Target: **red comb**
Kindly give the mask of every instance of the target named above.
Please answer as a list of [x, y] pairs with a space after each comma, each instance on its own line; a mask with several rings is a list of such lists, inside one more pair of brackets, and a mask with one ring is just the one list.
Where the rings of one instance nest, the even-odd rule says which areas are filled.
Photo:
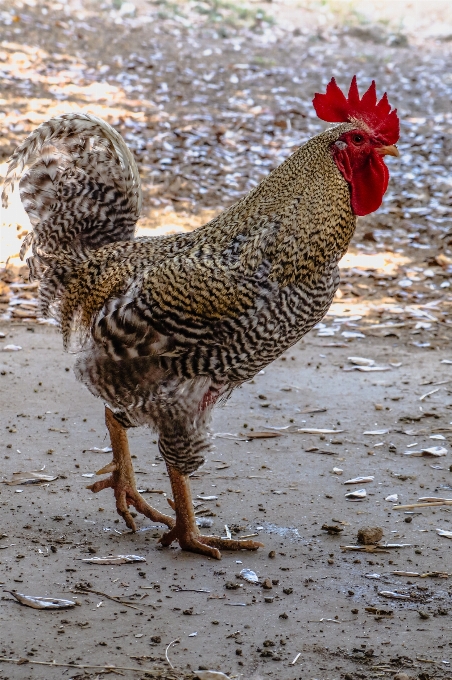
[[391, 111], [386, 92], [378, 103], [377, 99], [375, 80], [360, 99], [357, 83], [356, 74], [352, 80], [347, 98], [338, 86], [334, 78], [328, 83], [325, 94], [316, 93], [313, 102], [314, 107], [319, 118], [329, 122], [348, 122], [354, 119], [361, 120], [368, 125], [380, 140], [387, 144], [395, 144], [399, 137], [399, 120], [396, 110]]

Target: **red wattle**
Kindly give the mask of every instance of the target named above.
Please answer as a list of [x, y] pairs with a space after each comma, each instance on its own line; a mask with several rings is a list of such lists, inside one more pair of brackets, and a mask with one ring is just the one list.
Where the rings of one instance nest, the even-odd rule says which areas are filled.
[[344, 178], [350, 184], [351, 202], [351, 206], [355, 215], [359, 216], [363, 216], [375, 211], [380, 207], [383, 197], [388, 185], [389, 177], [389, 172], [382, 158], [376, 153], [369, 154], [363, 163], [359, 163], [358, 167], [351, 165], [348, 154], [340, 153], [335, 155], [336, 164]]

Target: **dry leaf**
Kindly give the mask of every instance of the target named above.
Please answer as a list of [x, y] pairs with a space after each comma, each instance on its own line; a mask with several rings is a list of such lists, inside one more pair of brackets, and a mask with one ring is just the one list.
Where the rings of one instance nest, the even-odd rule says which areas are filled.
[[37, 609], [62, 609], [71, 608], [76, 606], [76, 602], [70, 600], [51, 598], [25, 595], [14, 591], [10, 591], [6, 591], [11, 594], [22, 604], [29, 607]]
[[12, 480], [4, 482], [8, 485], [18, 485], [35, 484], [46, 483], [57, 480], [59, 476], [47, 475], [43, 474], [39, 472], [15, 472], [12, 476]]
[[446, 530], [436, 529], [438, 535], [444, 537], [451, 539], [452, 539], [452, 531], [448, 530]]
[[345, 498], [350, 501], [361, 501], [365, 499], [367, 494], [365, 489], [361, 489], [353, 492], [348, 492], [350, 493], [345, 494]]

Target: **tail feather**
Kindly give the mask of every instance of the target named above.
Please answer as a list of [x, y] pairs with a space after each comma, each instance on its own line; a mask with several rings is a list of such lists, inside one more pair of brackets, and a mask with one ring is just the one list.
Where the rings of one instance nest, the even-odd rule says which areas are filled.
[[113, 242], [133, 240], [136, 222], [140, 214], [142, 202], [141, 183], [135, 160], [120, 134], [104, 121], [90, 114], [72, 113], [55, 117], [39, 126], [16, 150], [11, 157], [2, 195], [3, 206], [7, 208], [9, 195], [19, 182], [20, 196], [33, 228], [22, 244], [21, 253], [22, 259], [31, 245], [33, 255], [27, 260], [31, 277], [40, 278], [43, 309], [48, 315], [52, 302], [60, 296], [68, 280], [72, 269], [88, 257], [93, 250]]

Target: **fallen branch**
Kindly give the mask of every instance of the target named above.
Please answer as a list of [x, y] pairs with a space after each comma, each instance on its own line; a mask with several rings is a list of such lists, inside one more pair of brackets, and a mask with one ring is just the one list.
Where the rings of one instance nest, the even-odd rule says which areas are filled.
[[[111, 600], [139, 611], [143, 611], [143, 610], [117, 597], [109, 595], [103, 592], [87, 588], [79, 588], [81, 589], [71, 590], [70, 592], [82, 594], [86, 594], [91, 593]], [[156, 605], [148, 604], [155, 609], [157, 609]]]
[[388, 553], [389, 551], [381, 548], [375, 545], [364, 545], [360, 546], [352, 545], [347, 545], [345, 546], [340, 546], [341, 550], [346, 551], [357, 551], [371, 553]]
[[210, 590], [202, 589], [197, 590], [195, 589], [185, 589], [177, 587], [174, 589], [172, 589], [172, 592], [187, 592], [204, 593], [208, 593], [212, 592]]
[[111, 665], [95, 665], [85, 664], [65, 663], [53, 661], [49, 662], [33, 660], [26, 658], [14, 658], [0, 657], [0, 662], [5, 662], [14, 663], [20, 665], [31, 664], [52, 667], [58, 667], [84, 669], [91, 669], [105, 672], [126, 671], [131, 671], [141, 673], [151, 674], [151, 677], [162, 678], [161, 671], [158, 671], [160, 675], [154, 675], [154, 670], [135, 667], [123, 667]]
[[394, 505], [392, 510], [401, 510], [417, 508], [426, 508], [430, 507], [448, 505], [452, 505], [452, 500], [445, 500], [443, 501], [439, 501], [409, 504], [405, 505]]

